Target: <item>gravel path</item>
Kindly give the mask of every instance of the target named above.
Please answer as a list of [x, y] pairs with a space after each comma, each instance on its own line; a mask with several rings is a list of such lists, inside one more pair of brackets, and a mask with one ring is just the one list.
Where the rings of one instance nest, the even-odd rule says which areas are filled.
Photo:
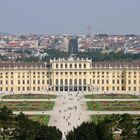
[[64, 136], [68, 131], [69, 131], [73, 129], [73, 127], [75, 127], [79, 126], [82, 122], [91, 120], [90, 119], [90, 117], [83, 112], [87, 110], [86, 103], [82, 101], [84, 97], [82, 94], [74, 93], [65, 93], [60, 95], [56, 98], [58, 99], [55, 104], [54, 108], [53, 113], [51, 116], [49, 123], [50, 126], [55, 126], [61, 130]]

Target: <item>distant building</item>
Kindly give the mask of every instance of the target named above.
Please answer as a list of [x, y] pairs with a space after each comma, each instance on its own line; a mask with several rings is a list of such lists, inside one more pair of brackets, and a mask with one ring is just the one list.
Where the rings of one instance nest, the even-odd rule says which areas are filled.
[[71, 54], [77, 54], [78, 52], [78, 37], [71, 37], [69, 40], [68, 52]]

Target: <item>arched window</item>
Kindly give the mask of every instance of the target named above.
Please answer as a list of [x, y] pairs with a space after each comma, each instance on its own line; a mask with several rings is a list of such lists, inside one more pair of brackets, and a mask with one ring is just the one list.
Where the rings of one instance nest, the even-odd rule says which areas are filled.
[[81, 68], [81, 64], [79, 64], [79, 68]]
[[84, 64], [84, 68], [86, 68], [86, 64]]
[[65, 68], [67, 68], [67, 64], [65, 64]]
[[65, 85], [69, 84], [68, 83], [67, 79], [65, 79]]
[[72, 85], [72, 79], [70, 79], [69, 84]]
[[58, 68], [58, 64], [56, 64], [56, 68]]
[[58, 79], [56, 79], [56, 85], [58, 85]]
[[77, 85], [77, 79], [74, 79], [74, 85]]
[[86, 85], [86, 79], [84, 79], [83, 82], [84, 85]]
[[60, 85], [63, 85], [63, 79], [60, 80]]
[[83, 84], [81, 83], [81, 79], [79, 79], [79, 85]]
[[72, 68], [72, 64], [70, 64], [70, 68]]
[[63, 68], [63, 64], [61, 64], [61, 68]]

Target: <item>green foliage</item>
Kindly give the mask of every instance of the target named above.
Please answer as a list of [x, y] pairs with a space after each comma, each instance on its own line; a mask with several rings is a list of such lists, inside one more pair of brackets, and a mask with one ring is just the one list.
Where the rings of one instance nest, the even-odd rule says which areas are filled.
[[128, 60], [126, 61], [136, 60], [140, 59], [140, 55], [138, 54], [125, 54], [121, 52], [117, 53], [111, 52], [113, 53], [105, 54], [100, 53], [102, 52], [96, 51], [92, 51], [90, 52], [79, 52], [77, 55], [77, 57], [84, 58], [90, 58], [95, 61], [121, 61]]
[[69, 132], [66, 137], [67, 139], [68, 140], [113, 140], [115, 139], [114, 132], [116, 131], [120, 131], [121, 135], [120, 133], [121, 140], [139, 140], [140, 136], [140, 121], [139, 119], [135, 120], [132, 119], [131, 115], [127, 114], [120, 115], [118, 114], [112, 114], [114, 115], [104, 117], [104, 120], [103, 118], [96, 123], [94, 122], [90, 122], [81, 124], [79, 127], [75, 128], [74, 129], [74, 130]]
[[35, 121], [30, 120], [26, 115], [21, 112], [20, 114], [14, 117], [11, 110], [4, 106], [3, 108], [0, 108], [0, 138], [2, 137], [3, 140], [11, 139], [12, 140], [61, 140], [62, 136], [62, 134], [60, 130], [55, 127], [50, 127]]
[[132, 117], [128, 114], [124, 114], [121, 116], [121, 120], [119, 121], [120, 129], [122, 130], [121, 137], [122, 135], [122, 140], [135, 140], [136, 138], [136, 124]]
[[7, 135], [8, 137], [10, 134], [10, 128], [12, 128], [13, 124], [12, 126], [13, 122], [12, 124], [13, 120], [13, 115], [12, 111], [5, 106], [2, 108], [0, 108], [0, 136], [2, 136], [2, 139], [5, 140]]
[[82, 123], [78, 128], [74, 128], [74, 130], [69, 132], [67, 136], [66, 135], [67, 140], [98, 140], [96, 132], [96, 124], [89, 122], [84, 123], [86, 122]]

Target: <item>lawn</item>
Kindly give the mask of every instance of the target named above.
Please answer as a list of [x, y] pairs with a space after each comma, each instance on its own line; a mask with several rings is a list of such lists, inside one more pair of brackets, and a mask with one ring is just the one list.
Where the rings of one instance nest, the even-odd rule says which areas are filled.
[[124, 94], [95, 94], [93, 95], [85, 95], [85, 98], [98, 99], [137, 99], [140, 97], [136, 95]]
[[11, 95], [6, 95], [1, 98], [5, 99], [55, 99], [56, 97], [56, 95], [42, 94], [15, 94]]
[[29, 118], [34, 121], [37, 121], [44, 124], [48, 125], [50, 117], [50, 115], [28, 115]]
[[128, 102], [124, 101], [126, 102], [120, 101], [116, 101], [112, 102], [106, 101], [93, 101], [95, 102], [88, 101], [87, 104], [89, 110], [100, 111], [132, 111], [130, 110], [136, 111], [140, 111], [140, 102], [138, 101], [126, 101]]
[[18, 101], [12, 102], [6, 102], [2, 101], [1, 103], [0, 101], [0, 108], [4, 106], [6, 106], [12, 110], [15, 111], [48, 111], [53, 109], [54, 104], [55, 103], [51, 101], [39, 102], [41, 101], [35, 102], [28, 102], [24, 101], [22, 102]]

